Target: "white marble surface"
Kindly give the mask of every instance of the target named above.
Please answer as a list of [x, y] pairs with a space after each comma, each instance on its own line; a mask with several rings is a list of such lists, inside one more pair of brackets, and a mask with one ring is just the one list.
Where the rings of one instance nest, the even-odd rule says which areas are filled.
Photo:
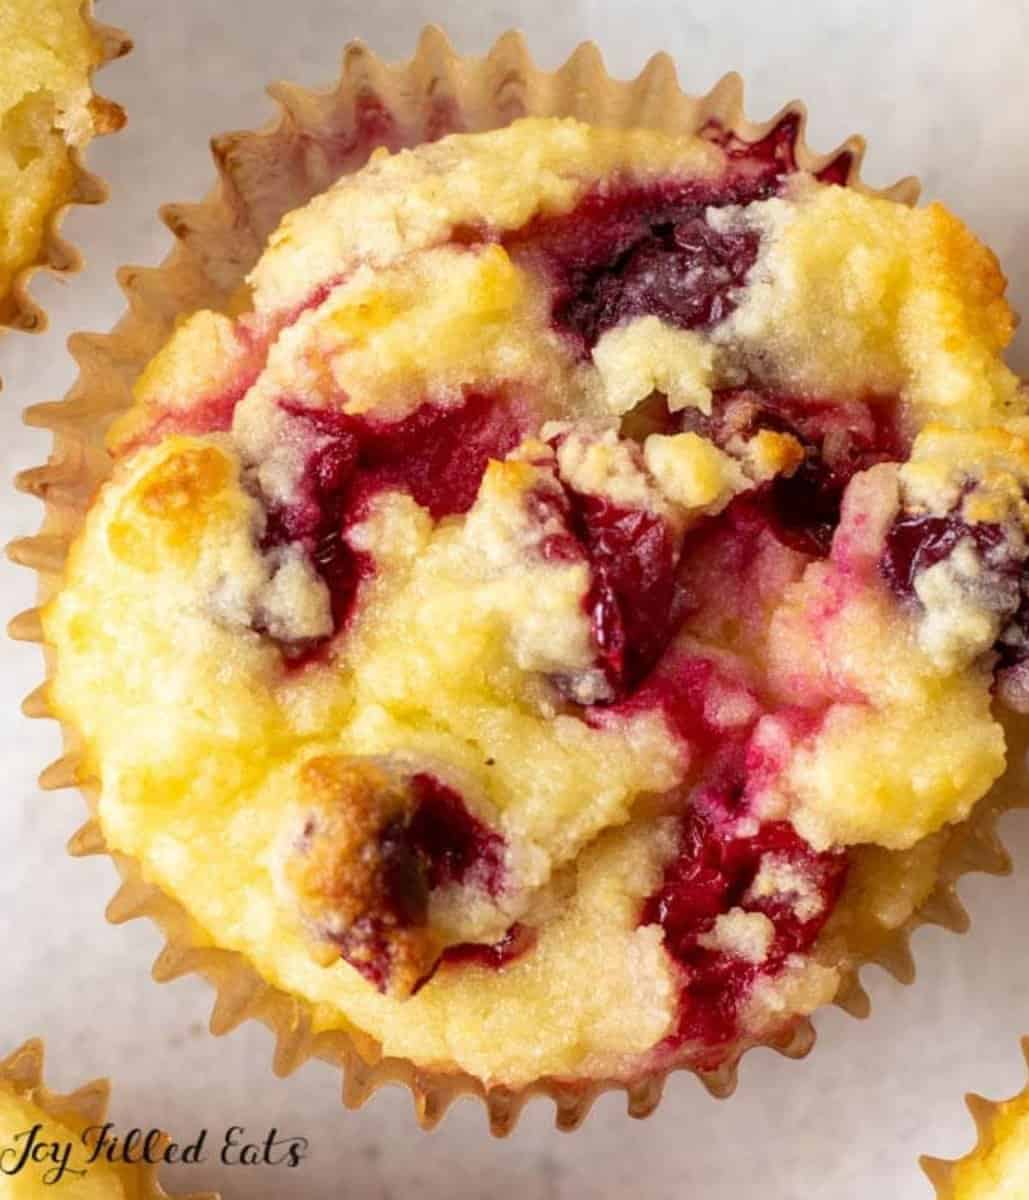
[[[932, 1194], [916, 1165], [917, 1153], [960, 1154], [972, 1140], [962, 1092], [1011, 1093], [1024, 1078], [1016, 1038], [1029, 1030], [1029, 817], [1009, 816], [1002, 829], [1021, 871], [1012, 879], [973, 878], [961, 890], [975, 923], [969, 938], [925, 930], [914, 939], [920, 982], [903, 989], [876, 969], [867, 972], [874, 1016], [862, 1024], [831, 1010], [817, 1019], [822, 1042], [800, 1065], [761, 1051], [746, 1059], [736, 1097], [716, 1103], [689, 1076], [673, 1079], [661, 1110], [643, 1125], [628, 1122], [619, 1098], [606, 1097], [577, 1135], [557, 1134], [546, 1103], [532, 1106], [509, 1142], [490, 1141], [478, 1108], [460, 1104], [432, 1136], [417, 1131], [406, 1094], [387, 1091], [356, 1115], [338, 1106], [336, 1074], [318, 1063], [281, 1082], [269, 1072], [270, 1037], [253, 1025], [217, 1041], [205, 1033], [209, 988], [195, 979], [157, 987], [147, 975], [159, 939], [147, 924], [108, 927], [101, 916], [115, 877], [109, 862], [67, 858], [63, 844], [81, 821], [82, 803], [74, 793], [39, 794], [34, 776], [58, 750], [55, 729], [20, 717], [16, 703], [40, 678], [36, 649], [7, 643], [1, 649], [0, 753], [4, 767], [0, 885], [6, 953], [0, 966], [0, 1049], [38, 1032], [47, 1036], [59, 1087], [100, 1072], [116, 1077], [116, 1119], [188, 1132], [238, 1123], [258, 1132], [272, 1125], [311, 1138], [313, 1154], [299, 1170], [202, 1167], [165, 1173], [172, 1188], [217, 1187], [236, 1197], [403, 1197], [510, 1200], [611, 1200], [629, 1194], [653, 1199], [737, 1200], [741, 1197], [919, 1200]], [[66, 228], [88, 253], [88, 270], [67, 285], [40, 279], [35, 290], [54, 318], [44, 337], [9, 337], [0, 344], [0, 477], [43, 459], [47, 439], [19, 425], [22, 406], [62, 395], [74, 376], [64, 339], [75, 328], [106, 330], [123, 306], [112, 275], [119, 264], [159, 261], [170, 239], [154, 215], [160, 201], [198, 198], [212, 178], [206, 140], [220, 130], [256, 125], [271, 113], [261, 86], [277, 76], [314, 84], [334, 78], [340, 45], [359, 35], [390, 56], [407, 55], [425, 21], [442, 22], [464, 52], [481, 51], [503, 28], [520, 25], [543, 62], [554, 65], [584, 36], [599, 40], [615, 73], [634, 73], [656, 49], [671, 52], [694, 91], [735, 67], [749, 80], [750, 112], [761, 117], [799, 93], [811, 106], [810, 141], [825, 149], [856, 128], [871, 139], [866, 174], [874, 183], [914, 171], [995, 246], [1008, 270], [1017, 307], [1029, 305], [1029, 264], [1021, 249], [1027, 232], [1029, 4], [998, 0], [976, 6], [956, 0], [844, 0], [816, 5], [788, 0], [522, 0], [289, 0], [102, 0], [102, 14], [134, 32], [138, 50], [103, 76], [103, 88], [131, 112], [127, 131], [92, 148], [90, 163], [113, 183], [108, 206], [74, 213]], [[32, 531], [40, 517], [35, 503], [5, 487], [0, 496], [0, 541]], [[0, 568], [1, 606], [9, 616], [31, 603], [29, 574], [5, 563]], [[1022, 337], [1014, 361], [1029, 367], [1029, 340]]]

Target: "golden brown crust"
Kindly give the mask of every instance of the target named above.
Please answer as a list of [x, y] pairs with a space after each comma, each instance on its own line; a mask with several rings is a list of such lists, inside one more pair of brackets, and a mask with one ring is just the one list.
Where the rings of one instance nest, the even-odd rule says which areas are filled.
[[416, 807], [411, 788], [393, 772], [371, 762], [337, 756], [321, 756], [308, 760], [300, 770], [301, 802], [298, 821], [291, 822], [294, 835], [283, 865], [283, 877], [312, 939], [312, 955], [325, 967], [339, 960], [341, 950], [357, 969], [375, 972], [384, 954], [388, 960], [387, 986], [392, 995], [405, 996], [427, 975], [442, 950], [441, 938], [427, 925], [427, 888], [418, 862], [403, 848], [403, 833]]

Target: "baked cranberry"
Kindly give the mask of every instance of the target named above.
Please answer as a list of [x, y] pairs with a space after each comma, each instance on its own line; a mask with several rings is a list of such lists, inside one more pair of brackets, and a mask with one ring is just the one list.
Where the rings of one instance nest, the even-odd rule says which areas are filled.
[[[665, 949], [683, 969], [678, 1020], [670, 1045], [697, 1042], [717, 1060], [718, 1047], [732, 1043], [740, 1033], [740, 1016], [751, 989], [760, 976], [773, 977], [781, 971], [790, 955], [809, 952], [833, 908], [844, 883], [847, 861], [842, 853], [816, 853], [784, 822], [765, 823], [754, 836], [735, 836], [725, 808], [725, 796], [709, 790], [694, 799], [682, 822], [678, 853], [666, 869], [661, 886], [644, 904], [642, 924], [659, 924], [664, 930]], [[735, 908], [767, 917], [774, 930], [764, 961], [755, 964], [706, 943], [718, 916]], [[765, 856], [772, 856], [800, 876], [819, 901], [815, 913], [801, 917], [788, 894], [749, 895]]]
[[426, 878], [430, 889], [472, 882], [493, 896], [502, 889], [504, 874], [504, 839], [471, 814], [459, 793], [430, 774], [418, 773], [411, 780], [416, 802], [415, 812], [405, 832], [406, 843], [425, 864]]
[[[429, 773], [419, 773], [410, 779], [414, 805], [412, 813], [392, 819], [380, 833], [377, 847], [385, 900], [377, 911], [368, 914], [338, 935], [326, 934], [339, 947], [341, 955], [381, 991], [388, 990], [394, 969], [396, 932], [427, 926], [432, 891], [454, 884], [474, 887], [494, 897], [505, 884], [504, 838], [470, 813], [460, 794]], [[497, 968], [531, 947], [531, 936], [516, 925], [501, 942], [494, 945], [460, 944], [443, 953], [455, 962], [474, 961]], [[423, 986], [439, 966], [438, 960], [427, 975], [414, 985], [414, 991]]]
[[971, 540], [983, 568], [968, 585], [978, 592], [982, 603], [999, 617], [1002, 623], [1001, 634], [993, 646], [996, 672], [1005, 672], [1020, 666], [1029, 659], [1029, 574], [1022, 542], [1013, 543], [1001, 525], [987, 522], [967, 523], [956, 510], [946, 515], [901, 514], [888, 531], [880, 566], [881, 572], [897, 596], [907, 604], [917, 603], [916, 580], [921, 573], [948, 558], [964, 540]]
[[[704, 220], [705, 208], [718, 199], [705, 184], [693, 182], [593, 190], [568, 215], [538, 218], [505, 240], [512, 255], [524, 254], [550, 278], [554, 294], [552, 316], [556, 328], [571, 337], [581, 354], [586, 355], [605, 332], [628, 318], [652, 314], [683, 328], [704, 328], [719, 322], [732, 310], [732, 290], [741, 286], [758, 253], [758, 237], [749, 233], [719, 233]], [[728, 191], [719, 198], [725, 204], [734, 202]]]
[[741, 287], [758, 254], [758, 237], [748, 233], [728, 234], [715, 232], [701, 216], [687, 212], [679, 219], [661, 219], [668, 214], [657, 214], [648, 231], [605, 263], [585, 271], [568, 290], [568, 296], [554, 307], [554, 321], [561, 330], [574, 333], [589, 350], [605, 332], [626, 320], [650, 314], [683, 329], [708, 328], [724, 319], [733, 310], [732, 291]]
[[[795, 170], [799, 118], [791, 112], [759, 141], [748, 143], [712, 123], [702, 132], [724, 149], [729, 163], [721, 178], [713, 180], [668, 181], [652, 185], [622, 184], [594, 188], [570, 213], [539, 218], [503, 240], [511, 251], [531, 256], [548, 274], [554, 287], [553, 320], [556, 327], [575, 341], [581, 354], [587, 354], [606, 331], [631, 318], [651, 314], [683, 329], [710, 328], [732, 313], [736, 289], [742, 287], [760, 249], [756, 232], [716, 230], [706, 219], [707, 209], [748, 204], [777, 194], [785, 177]], [[821, 172], [827, 182], [843, 182], [849, 172], [850, 156], [846, 151]]]
[[586, 602], [599, 659], [615, 696], [633, 690], [655, 664], [676, 631], [684, 614], [684, 594], [677, 581], [679, 547], [665, 519], [649, 510], [620, 507], [600, 497], [567, 489], [571, 507], [571, 523], [591, 565], [591, 582]]
[[844, 405], [745, 389], [721, 392], [715, 397], [710, 415], [687, 409], [683, 416], [683, 428], [697, 432], [724, 447], [737, 440], [748, 440], [763, 429], [791, 436], [803, 447], [805, 457], [798, 468], [789, 475], [779, 474], [769, 484], [736, 500], [735, 509], [748, 508], [767, 517], [768, 526], [784, 544], [811, 556], [825, 557], [840, 519], [842, 496], [853, 475], [881, 462], [902, 460], [906, 453], [894, 420], [895, 405], [885, 401]]
[[1004, 553], [1006, 539], [1002, 526], [990, 523], [968, 524], [955, 513], [942, 516], [910, 514], [899, 516], [888, 532], [881, 562], [882, 572], [898, 596], [909, 601], [915, 594], [915, 580], [920, 573], [949, 557], [963, 539], [971, 539], [982, 558], [989, 561], [998, 572], [1017, 577], [1021, 574], [1021, 562]]

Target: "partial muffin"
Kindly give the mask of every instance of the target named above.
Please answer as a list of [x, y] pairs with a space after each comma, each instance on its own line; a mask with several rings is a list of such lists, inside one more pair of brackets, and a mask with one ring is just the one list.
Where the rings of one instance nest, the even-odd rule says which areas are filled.
[[0, 7], [0, 323], [35, 327], [41, 317], [18, 292], [27, 270], [44, 264], [67, 270], [74, 256], [54, 241], [54, 220], [61, 209], [74, 200], [97, 200], [100, 195], [96, 181], [85, 180], [76, 156], [95, 135], [119, 129], [125, 120], [121, 108], [91, 91], [92, 72], [105, 60], [129, 49], [126, 40], [96, 26], [89, 17], [90, 5], [77, 0], [5, 0]]
[[696, 138], [540, 119], [386, 155], [284, 220], [250, 278], [252, 305], [242, 316], [194, 313], [138, 381], [135, 405], [110, 431], [115, 473], [96, 498], [43, 625], [56, 657], [49, 702], [84, 743], [83, 780], [97, 780], [103, 837], [189, 912], [211, 944], [242, 953], [265, 980], [308, 1005], [315, 1032], [356, 1031], [425, 1071], [497, 1087], [648, 1080], [676, 1065], [714, 1071], [751, 1043], [784, 1039], [836, 991], [877, 931], [901, 927], [933, 890], [948, 837], [1005, 771], [1006, 729], [1024, 711], [1027, 399], [1000, 356], [1013, 327], [995, 258], [942, 206], [914, 209], [848, 187], [845, 163], [812, 175], [795, 163], [795, 117], [751, 144], [713, 124]]
[[[110, 1089], [107, 1080], [96, 1080], [67, 1095], [54, 1094], [43, 1085], [43, 1043], [34, 1038], [0, 1062], [0, 1146], [4, 1147], [0, 1173], [0, 1195], [7, 1200], [37, 1200], [58, 1195], [63, 1200], [152, 1200], [169, 1195], [158, 1183], [156, 1167], [143, 1163], [109, 1162], [104, 1155], [91, 1163], [96, 1133], [105, 1122]], [[213, 1193], [195, 1194], [182, 1200], [218, 1200]]]
[[[939, 1200], [1024, 1200], [1029, 1194], [1029, 1088], [1009, 1100], [995, 1103], [971, 1095], [966, 1100], [974, 1117], [979, 1135], [978, 1146], [961, 1159], [952, 1162], [936, 1159], [923, 1158], [923, 1166], [937, 1188]], [[1029, 1061], [1029, 1038], [1023, 1041], [1023, 1053]]]

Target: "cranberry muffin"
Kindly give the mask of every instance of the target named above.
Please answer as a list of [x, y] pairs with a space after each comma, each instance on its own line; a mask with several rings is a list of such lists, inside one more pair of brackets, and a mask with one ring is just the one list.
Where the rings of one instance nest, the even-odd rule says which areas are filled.
[[186, 908], [209, 944], [241, 953], [267, 982], [304, 1002], [315, 1032], [359, 1032], [418, 1068], [514, 1089], [547, 1080], [636, 1082], [678, 1065], [713, 1071], [752, 1043], [781, 1039], [837, 992], [869, 930], [900, 927], [932, 890], [947, 837], [1005, 771], [1007, 736], [1026, 708], [1027, 399], [1000, 355], [1014, 327], [996, 260], [944, 207], [909, 208], [850, 186], [846, 155], [814, 175], [796, 165], [797, 118], [748, 143], [713, 124], [692, 138], [538, 118], [373, 159], [281, 222], [255, 268], [241, 314], [192, 313], [136, 383], [135, 405], [109, 429], [113, 474], [96, 496], [43, 625], [55, 657], [49, 703], [78, 732], [106, 843]]

